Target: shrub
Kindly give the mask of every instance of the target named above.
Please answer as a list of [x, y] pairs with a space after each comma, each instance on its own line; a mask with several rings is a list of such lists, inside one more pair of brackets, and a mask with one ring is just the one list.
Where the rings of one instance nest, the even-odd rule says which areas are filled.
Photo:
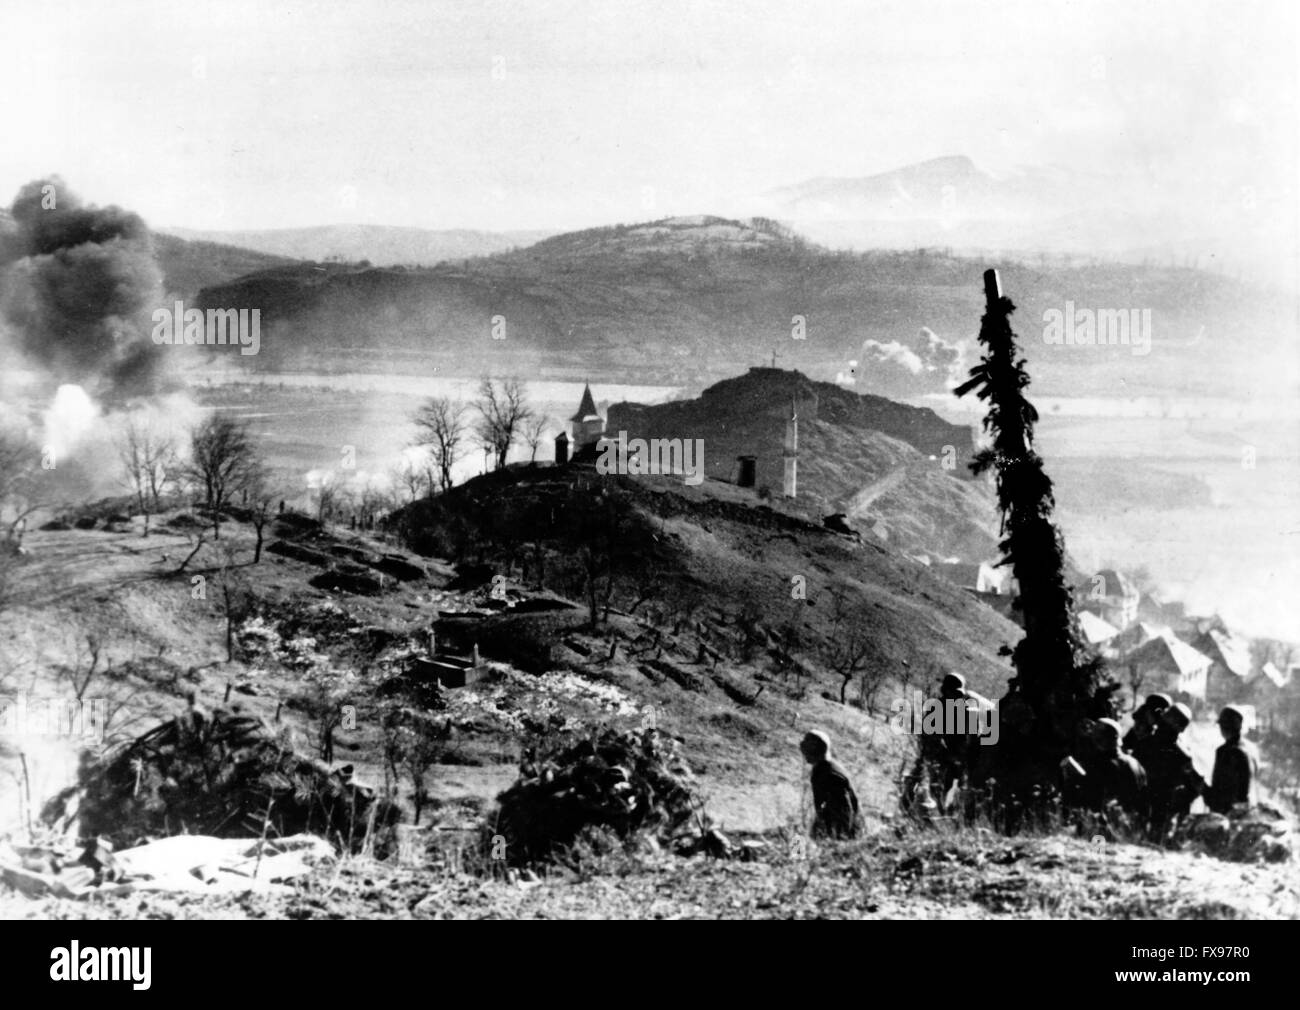
[[524, 755], [518, 781], [498, 797], [496, 816], [487, 829], [488, 838], [500, 833], [506, 840], [506, 859], [518, 865], [550, 860], [594, 829], [608, 831], [625, 843], [645, 834], [665, 840], [685, 830], [701, 807], [692, 773], [681, 758], [675, 744], [652, 729], [630, 732], [605, 728], [574, 736], [568, 733], [546, 737]]

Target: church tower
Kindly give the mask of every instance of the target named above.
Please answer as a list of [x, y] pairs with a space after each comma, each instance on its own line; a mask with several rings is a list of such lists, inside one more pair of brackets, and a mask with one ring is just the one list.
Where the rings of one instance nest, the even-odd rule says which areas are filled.
[[595, 453], [595, 448], [604, 436], [604, 423], [596, 408], [589, 384], [584, 387], [581, 402], [575, 414], [569, 419], [573, 425], [573, 438], [571, 444], [572, 455], [574, 459]]
[[795, 498], [797, 493], [797, 473], [798, 451], [797, 414], [795, 399], [792, 397], [791, 413], [786, 425], [782, 456], [784, 472], [783, 481], [783, 488], [784, 496], [788, 498]]

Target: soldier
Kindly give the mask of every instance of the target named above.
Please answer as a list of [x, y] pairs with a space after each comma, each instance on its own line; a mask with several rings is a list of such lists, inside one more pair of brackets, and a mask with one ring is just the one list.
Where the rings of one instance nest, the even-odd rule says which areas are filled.
[[1133, 754], [1146, 770], [1150, 803], [1148, 833], [1153, 840], [1163, 842], [1177, 823], [1188, 815], [1192, 802], [1206, 790], [1204, 781], [1194, 768], [1192, 757], [1179, 736], [1190, 725], [1191, 711], [1186, 705], [1179, 703], [1167, 708], [1148, 736], [1139, 742]]
[[1147, 696], [1143, 704], [1134, 713], [1133, 725], [1123, 739], [1123, 749], [1136, 756], [1136, 752], [1154, 732], [1163, 714], [1172, 705], [1172, 698], [1162, 693], [1156, 693]]
[[859, 803], [845, 769], [830, 756], [830, 738], [821, 731], [813, 731], [806, 734], [799, 747], [808, 764], [812, 766], [811, 780], [815, 818], [812, 830], [812, 837], [851, 838], [857, 836], [859, 824]]
[[1088, 805], [1099, 812], [1105, 812], [1109, 803], [1115, 802], [1123, 812], [1141, 823], [1145, 820], [1147, 809], [1147, 775], [1137, 760], [1121, 750], [1120, 725], [1112, 719], [1104, 718], [1097, 722], [1096, 738], [1097, 757], [1088, 764], [1087, 773], [1091, 783], [1087, 786]]
[[940, 687], [940, 700], [943, 715], [942, 732], [937, 736], [922, 738], [929, 741], [927, 758], [931, 767], [931, 777], [940, 790], [938, 798], [940, 806], [945, 808], [954, 784], [964, 783], [970, 770], [981, 735], [989, 731], [994, 705], [987, 699], [966, 687], [965, 677], [953, 671], [944, 677]]
[[1244, 713], [1236, 705], [1228, 705], [1219, 713], [1218, 725], [1225, 742], [1217, 749], [1210, 787], [1205, 796], [1207, 804], [1213, 812], [1227, 815], [1240, 804], [1251, 805], [1254, 797], [1254, 783], [1258, 769], [1258, 758], [1253, 745], [1241, 740], [1244, 723]]

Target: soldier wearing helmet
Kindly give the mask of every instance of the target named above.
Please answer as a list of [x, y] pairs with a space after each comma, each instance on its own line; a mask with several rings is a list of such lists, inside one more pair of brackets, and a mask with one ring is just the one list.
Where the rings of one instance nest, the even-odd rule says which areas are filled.
[[1244, 712], [1235, 705], [1228, 705], [1220, 712], [1218, 723], [1224, 742], [1216, 751], [1211, 783], [1205, 795], [1207, 805], [1216, 813], [1227, 814], [1244, 805], [1249, 806], [1254, 800], [1254, 784], [1258, 771], [1258, 757], [1253, 745], [1242, 740], [1245, 720]]
[[1172, 704], [1172, 700], [1167, 694], [1155, 693], [1147, 696], [1144, 702], [1134, 713], [1132, 726], [1123, 739], [1123, 750], [1133, 754], [1152, 735], [1163, 714]]
[[1149, 808], [1148, 831], [1152, 840], [1164, 842], [1178, 822], [1188, 815], [1192, 802], [1206, 790], [1204, 780], [1195, 769], [1190, 752], [1180, 737], [1191, 722], [1192, 716], [1187, 704], [1177, 703], [1165, 709], [1147, 737], [1135, 748], [1134, 755], [1146, 771], [1148, 780]]
[[805, 735], [800, 744], [801, 751], [808, 764], [812, 766], [811, 779], [814, 813], [812, 837], [853, 838], [859, 833], [859, 802], [846, 769], [832, 758], [829, 736], [822, 731], [811, 731]]

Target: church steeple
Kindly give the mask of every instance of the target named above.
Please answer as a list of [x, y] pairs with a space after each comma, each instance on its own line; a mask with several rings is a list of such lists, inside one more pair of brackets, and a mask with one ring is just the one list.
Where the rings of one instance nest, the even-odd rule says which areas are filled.
[[584, 390], [578, 410], [569, 420], [579, 422], [597, 415], [597, 411], [591, 391], [589, 383], [584, 385]]
[[573, 424], [572, 456], [575, 460], [589, 455], [604, 436], [604, 422], [598, 413], [589, 384], [584, 384], [584, 391], [577, 412], [569, 419]]

